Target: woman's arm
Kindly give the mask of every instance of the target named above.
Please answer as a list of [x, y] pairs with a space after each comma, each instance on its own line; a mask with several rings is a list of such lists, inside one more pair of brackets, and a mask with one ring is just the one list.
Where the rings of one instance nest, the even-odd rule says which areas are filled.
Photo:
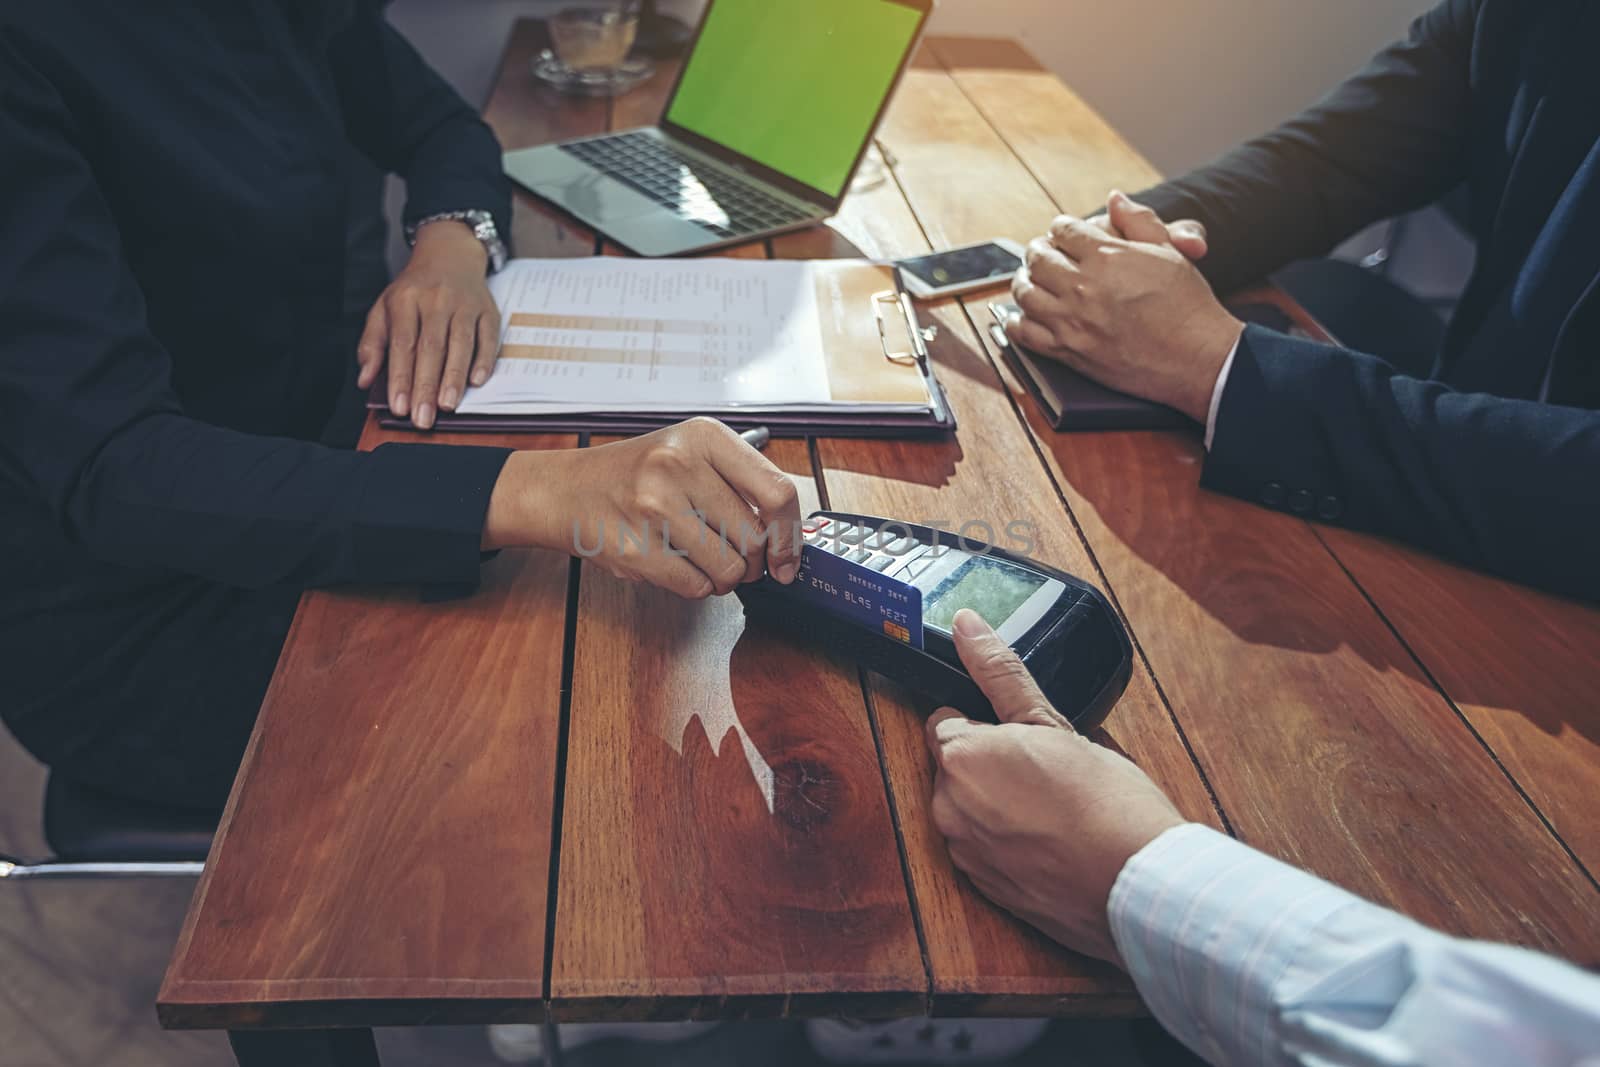
[[94, 559], [192, 574], [234, 586], [376, 582], [471, 584], [476, 580], [481, 547], [533, 546], [580, 552], [602, 568], [695, 597], [724, 592], [767, 571], [791, 581], [798, 556], [798, 501], [792, 482], [723, 424], [699, 419], [643, 437], [594, 449], [513, 453], [497, 448], [388, 444], [366, 454], [233, 431], [188, 416], [173, 390], [171, 358], [147, 327], [141, 292], [123, 257], [115, 224], [78, 146], [70, 115], [52, 86], [0, 40], [0, 369], [0, 498], [42, 508], [67, 539]]
[[[386, 21], [379, 5], [362, 1], [351, 24], [332, 40], [329, 59], [350, 139], [378, 165], [406, 180], [408, 228], [436, 216], [473, 212], [488, 212], [503, 243], [510, 231], [510, 196], [497, 139], [479, 117]], [[389, 408], [421, 429], [432, 429], [438, 413], [454, 411], [470, 385], [481, 385], [492, 373], [499, 349], [500, 317], [485, 282], [488, 260], [469, 223], [446, 219], [421, 225], [409, 263], [372, 308], [358, 346], [359, 386], [366, 388], [386, 365]]]
[[184, 412], [172, 388], [170, 357], [146, 326], [143, 296], [124, 260], [116, 226], [78, 146], [72, 117], [48, 80], [0, 41], [0, 270], [0, 475], [16, 493], [41, 504], [67, 537], [97, 559], [184, 572], [239, 586], [352, 581], [475, 582], [483, 523], [506, 450], [390, 444], [368, 454], [343, 452], [300, 441], [249, 435], [197, 421]]
[[405, 179], [407, 186], [406, 223], [448, 212], [479, 210], [490, 212], [503, 239], [511, 232], [511, 189], [502, 169], [500, 144], [481, 118], [384, 18], [380, 4], [360, 0], [353, 22], [332, 41], [329, 58], [350, 140], [380, 167]]

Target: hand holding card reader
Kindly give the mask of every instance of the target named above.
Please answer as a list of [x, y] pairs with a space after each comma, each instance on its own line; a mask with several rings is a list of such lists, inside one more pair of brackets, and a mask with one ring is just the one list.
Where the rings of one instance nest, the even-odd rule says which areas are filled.
[[951, 705], [974, 717], [994, 719], [993, 707], [959, 661], [952, 635], [952, 619], [962, 607], [976, 610], [1016, 652], [1054, 706], [1081, 731], [1097, 726], [1123, 691], [1131, 674], [1131, 645], [1115, 613], [1100, 591], [1063, 572], [949, 531], [869, 516], [825, 511], [813, 514], [801, 524], [804, 542], [798, 575], [790, 586], [766, 578], [739, 588], [749, 618], [762, 620], [803, 640], [816, 641], [942, 704]]

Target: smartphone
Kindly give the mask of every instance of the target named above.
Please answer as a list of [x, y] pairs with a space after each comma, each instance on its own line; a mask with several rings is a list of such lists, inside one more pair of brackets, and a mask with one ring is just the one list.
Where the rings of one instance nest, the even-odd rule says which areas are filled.
[[1018, 243], [1005, 239], [996, 240], [898, 261], [906, 289], [915, 300], [930, 300], [1003, 286], [1009, 283], [1014, 273], [1024, 263], [1024, 249]]

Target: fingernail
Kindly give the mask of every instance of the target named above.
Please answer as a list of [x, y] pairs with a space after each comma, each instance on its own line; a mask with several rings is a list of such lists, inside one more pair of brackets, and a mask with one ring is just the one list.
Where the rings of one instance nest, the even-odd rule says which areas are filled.
[[1126, 202], [1129, 198], [1120, 190], [1113, 190], [1110, 194], [1110, 199], [1121, 202]]
[[392, 412], [397, 415], [402, 416], [407, 415], [408, 403], [408, 395], [402, 392], [396, 395], [391, 405]]
[[454, 409], [458, 399], [457, 389], [453, 386], [448, 386], [443, 391], [440, 400], [440, 407], [447, 409]]
[[478, 368], [473, 370], [471, 377], [472, 385], [481, 386], [488, 380], [489, 375], [487, 370], [483, 368]]
[[425, 402], [420, 404], [416, 412], [415, 423], [420, 427], [425, 429], [431, 427], [433, 420], [434, 410], [431, 404]]
[[970, 638], [979, 638], [989, 635], [993, 632], [983, 618], [974, 610], [964, 608], [956, 613], [953, 622], [954, 630], [963, 637]]
[[783, 584], [789, 584], [794, 579], [797, 569], [797, 563], [790, 561], [779, 565], [776, 571], [776, 576], [778, 581]]

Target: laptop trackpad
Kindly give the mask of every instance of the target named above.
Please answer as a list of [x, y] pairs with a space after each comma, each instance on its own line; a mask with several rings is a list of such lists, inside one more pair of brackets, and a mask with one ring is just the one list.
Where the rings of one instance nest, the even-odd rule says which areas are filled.
[[596, 222], [625, 219], [662, 210], [659, 205], [622, 183], [605, 176], [581, 161], [551, 146], [542, 146], [537, 148], [507, 153], [505, 159], [507, 173], [518, 182], [579, 216]]
[[662, 207], [624, 184], [586, 168], [585, 173], [573, 176], [565, 181], [542, 179], [534, 184], [535, 190], [581, 217], [600, 222], [628, 219], [647, 214], [663, 212]]
[[707, 245], [710, 233], [678, 216], [623, 183], [602, 174], [568, 154], [548, 146], [506, 153], [506, 172], [515, 180], [581, 219], [607, 231], [609, 235], [642, 255], [667, 255]]
[[610, 228], [611, 235], [619, 242], [640, 255], [648, 257], [672, 255], [701, 248], [715, 240], [706, 229], [658, 209], [655, 213], [619, 222]]

